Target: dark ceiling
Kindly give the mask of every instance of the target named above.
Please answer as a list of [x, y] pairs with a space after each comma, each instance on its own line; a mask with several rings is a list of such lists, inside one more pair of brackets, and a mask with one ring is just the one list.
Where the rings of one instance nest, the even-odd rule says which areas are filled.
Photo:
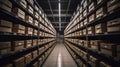
[[59, 29], [59, 13], [58, 8], [59, 10], [58, 6], [59, 0], [37, 0], [38, 3], [46, 14], [48, 18], [51, 22], [58, 33], [59, 32], [61, 34], [63, 34], [63, 32], [67, 25], [70, 21], [71, 17], [76, 9], [78, 4], [79, 4], [81, 0], [60, 0], [61, 6], [61, 32]]

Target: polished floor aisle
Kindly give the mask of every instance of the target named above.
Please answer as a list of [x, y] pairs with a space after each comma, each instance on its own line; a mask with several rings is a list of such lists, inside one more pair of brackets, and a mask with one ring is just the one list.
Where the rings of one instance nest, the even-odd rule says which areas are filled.
[[61, 43], [57, 44], [51, 54], [50, 54], [48, 58], [43, 65], [43, 67], [77, 67], [76, 63], [74, 61], [69, 53], [65, 47], [62, 43], [60, 44]]

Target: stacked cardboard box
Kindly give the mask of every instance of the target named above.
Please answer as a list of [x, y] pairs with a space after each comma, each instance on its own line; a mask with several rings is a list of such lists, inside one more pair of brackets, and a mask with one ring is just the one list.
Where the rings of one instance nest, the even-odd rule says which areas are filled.
[[88, 8], [88, 10], [89, 12], [93, 10], [94, 8], [94, 2], [92, 2]]
[[38, 20], [39, 16], [38, 12], [34, 12], [35, 17], [36, 17]]
[[108, 30], [107, 29], [106, 23], [101, 23], [96, 25], [95, 26], [95, 33], [104, 33]]
[[27, 48], [32, 47], [32, 40], [25, 40], [25, 48]]
[[29, 35], [32, 35], [33, 33], [33, 28], [27, 27], [26, 26], [26, 30], [25, 33]]
[[0, 0], [0, 8], [4, 9], [10, 12], [11, 12], [12, 8], [12, 3], [8, 0]]
[[98, 18], [102, 16], [103, 16], [103, 7], [99, 8], [96, 12], [96, 18]]
[[34, 29], [33, 31], [33, 35], [37, 36], [38, 34], [38, 30]]
[[25, 8], [27, 8], [27, 2], [24, 0], [19, 0], [19, 3]]
[[37, 43], [37, 39], [34, 39], [33, 42], [33, 46], [39, 45]]
[[96, 58], [92, 56], [89, 56], [89, 60], [92, 67], [99, 67], [99, 60]]
[[109, 0], [107, 3], [108, 12], [110, 12], [120, 8], [120, 1], [118, 0]]
[[39, 25], [38, 21], [36, 20], [34, 20], [34, 25], [38, 27]]
[[28, 10], [32, 15], [34, 11], [32, 7], [30, 5], [28, 6]]
[[19, 58], [15, 60], [14, 59], [14, 63], [15, 67], [24, 67], [25, 63], [24, 62], [24, 57], [20, 57], [22, 58]]
[[32, 57], [32, 53], [28, 53], [30, 54], [25, 55], [25, 64], [29, 63], [30, 61], [31, 63]]
[[11, 46], [12, 50], [13, 51], [18, 51], [24, 49], [24, 41], [15, 41], [13, 42], [12, 43], [12, 48]]
[[95, 29], [92, 25], [91, 27], [88, 27], [87, 32], [89, 34], [94, 34], [95, 33]]
[[11, 42], [0, 42], [0, 55], [7, 54], [11, 52]]
[[18, 24], [13, 24], [13, 29], [11, 30], [15, 33], [25, 34], [25, 26]]
[[107, 22], [107, 32], [116, 32], [120, 31], [120, 18], [118, 18]]
[[38, 51], [36, 50], [32, 52], [32, 58], [36, 58], [38, 55]]
[[89, 22], [93, 21], [95, 19], [95, 15], [93, 13], [89, 18]]
[[90, 43], [91, 50], [92, 49], [98, 51], [100, 51], [100, 42], [102, 41], [97, 40], [93, 41], [95, 40], [91, 40]]
[[13, 25], [11, 24], [13, 23], [5, 20], [0, 20], [0, 32], [12, 32], [12, 27]]
[[13, 14], [14, 13], [18, 16], [23, 19], [25, 19], [25, 12], [21, 10], [22, 9], [15, 7], [17, 8], [13, 8], [12, 12], [13, 10]]
[[31, 16], [27, 15], [28, 16], [25, 16], [26, 21], [27, 21], [32, 24], [33, 24], [33, 18]]

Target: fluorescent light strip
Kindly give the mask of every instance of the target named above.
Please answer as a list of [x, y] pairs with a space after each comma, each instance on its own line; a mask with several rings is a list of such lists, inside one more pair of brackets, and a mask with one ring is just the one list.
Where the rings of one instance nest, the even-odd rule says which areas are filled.
[[61, 5], [60, 0], [59, 1], [58, 5], [59, 11], [59, 31], [61, 31]]

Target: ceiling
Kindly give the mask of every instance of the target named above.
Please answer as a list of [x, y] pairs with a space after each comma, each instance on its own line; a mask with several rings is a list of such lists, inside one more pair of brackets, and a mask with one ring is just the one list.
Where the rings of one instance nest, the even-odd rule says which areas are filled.
[[61, 6], [61, 32], [59, 29], [59, 7], [58, 6], [59, 0], [37, 0], [38, 3], [46, 14], [48, 19], [49, 19], [56, 30], [58, 32], [61, 34], [65, 33], [64, 32], [64, 30], [69, 22], [70, 22], [71, 17], [76, 9], [77, 9], [77, 5], [79, 4], [81, 0], [60, 0]]

